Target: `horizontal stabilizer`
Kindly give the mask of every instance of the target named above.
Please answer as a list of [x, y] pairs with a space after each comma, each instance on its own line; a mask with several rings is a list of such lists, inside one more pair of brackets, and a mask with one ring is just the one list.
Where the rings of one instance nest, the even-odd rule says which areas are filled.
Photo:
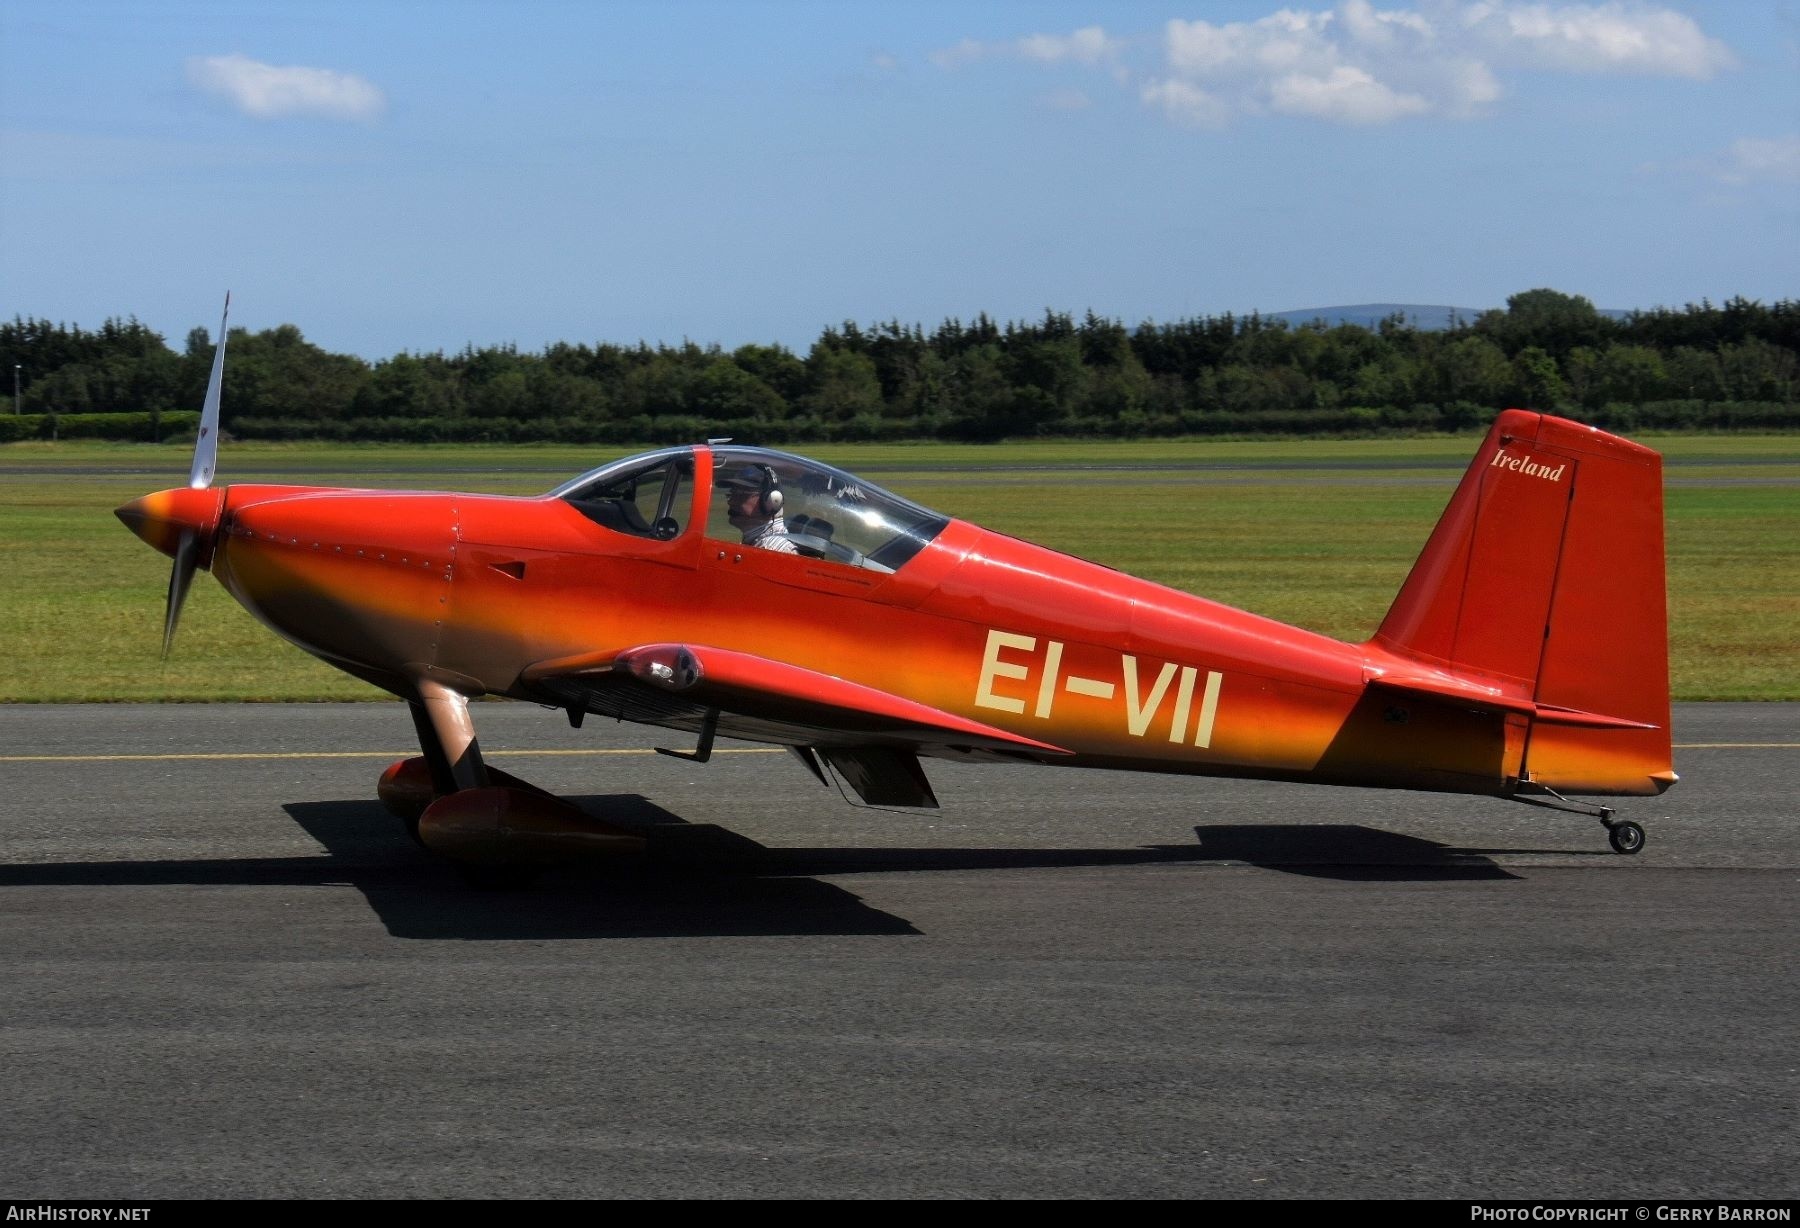
[[1530, 698], [1507, 694], [1502, 688], [1445, 675], [1416, 675], [1382, 674], [1369, 679], [1370, 686], [1404, 695], [1458, 703], [1475, 710], [1526, 715], [1541, 723], [1603, 729], [1649, 730], [1659, 726], [1634, 720], [1536, 702]]

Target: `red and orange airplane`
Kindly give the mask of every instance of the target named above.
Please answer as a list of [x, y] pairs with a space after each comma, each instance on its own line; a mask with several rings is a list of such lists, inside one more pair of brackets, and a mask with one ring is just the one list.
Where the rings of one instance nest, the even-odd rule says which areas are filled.
[[799, 456], [716, 441], [618, 459], [536, 498], [239, 484], [213, 488], [224, 326], [188, 486], [141, 497], [116, 513], [139, 536], [174, 559], [165, 627], [165, 654], [194, 569], [208, 569], [251, 614], [304, 650], [407, 701], [424, 754], [388, 767], [378, 792], [426, 845], [491, 879], [574, 855], [641, 849], [642, 840], [483, 762], [469, 700], [496, 695], [563, 708], [575, 727], [590, 713], [692, 732], [702, 762], [718, 735], [786, 746], [821, 782], [832, 769], [870, 805], [936, 806], [920, 757], [1098, 767], [1473, 794], [1545, 804], [1598, 818], [1621, 854], [1642, 848], [1643, 828], [1564, 795], [1656, 795], [1672, 785], [1660, 456], [1592, 427], [1522, 409], [1499, 415], [1375, 636], [1361, 644], [1339, 642], [939, 515], [849, 474]]

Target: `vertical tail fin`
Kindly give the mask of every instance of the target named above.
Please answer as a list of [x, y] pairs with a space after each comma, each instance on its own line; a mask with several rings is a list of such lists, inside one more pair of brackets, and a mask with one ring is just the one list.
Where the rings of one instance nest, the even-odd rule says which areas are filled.
[[1531, 714], [1521, 778], [1568, 793], [1658, 793], [1672, 782], [1661, 463], [1657, 452], [1593, 428], [1534, 412], [1508, 410], [1495, 422], [1370, 646], [1515, 696]]

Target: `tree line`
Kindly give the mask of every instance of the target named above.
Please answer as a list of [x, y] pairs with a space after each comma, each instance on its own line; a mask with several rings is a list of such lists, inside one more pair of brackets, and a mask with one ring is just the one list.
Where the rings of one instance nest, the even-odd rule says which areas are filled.
[[[223, 396], [223, 426], [239, 438], [618, 442], [674, 442], [721, 434], [766, 443], [832, 440], [1333, 432], [1458, 429], [1481, 424], [1503, 405], [1539, 408], [1608, 427], [1800, 427], [1800, 300], [1705, 302], [1612, 318], [1579, 296], [1538, 288], [1446, 330], [1419, 329], [1397, 314], [1371, 329], [1223, 314], [1129, 327], [1117, 320], [1047, 311], [1037, 322], [946, 321], [930, 331], [897, 321], [826, 328], [803, 357], [782, 345], [719, 346], [557, 343], [535, 354], [510, 345], [398, 355], [372, 363], [317, 347], [291, 323], [258, 332], [232, 329]], [[191, 430], [210, 368], [214, 341], [205, 328], [192, 329], [180, 354], [136, 319], [108, 320], [97, 331], [19, 317], [0, 327], [0, 363], [17, 365], [20, 407], [35, 418], [16, 421], [0, 438], [78, 431], [86, 415], [134, 413], [142, 427], [114, 425], [119, 434]]]

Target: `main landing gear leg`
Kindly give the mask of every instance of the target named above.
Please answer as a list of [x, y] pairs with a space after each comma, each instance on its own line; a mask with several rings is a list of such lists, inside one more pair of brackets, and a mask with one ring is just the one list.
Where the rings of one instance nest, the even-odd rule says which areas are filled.
[[[408, 708], [423, 755], [397, 761], [384, 771], [378, 784], [378, 795], [387, 809], [401, 819], [412, 839], [419, 840], [418, 821], [432, 802], [462, 790], [497, 783], [483, 761], [468, 709], [468, 698], [428, 679], [418, 684], [419, 698], [408, 700]], [[505, 783], [531, 787], [508, 779]]]
[[1548, 798], [1515, 794], [1513, 800], [1595, 818], [1607, 829], [1609, 843], [1615, 852], [1626, 855], [1633, 855], [1641, 851], [1646, 842], [1646, 835], [1642, 826], [1635, 821], [1615, 819], [1616, 810], [1611, 807], [1574, 801], [1541, 784], [1528, 786], [1548, 795]]
[[483, 889], [523, 888], [550, 864], [571, 860], [609, 859], [621, 853], [642, 852], [646, 843], [639, 834], [592, 819], [571, 803], [485, 764], [473, 727], [467, 696], [430, 680], [423, 680], [409, 705], [423, 754], [391, 765], [382, 776], [378, 791], [385, 806], [403, 820], [416, 842], [454, 862], [466, 882]]

